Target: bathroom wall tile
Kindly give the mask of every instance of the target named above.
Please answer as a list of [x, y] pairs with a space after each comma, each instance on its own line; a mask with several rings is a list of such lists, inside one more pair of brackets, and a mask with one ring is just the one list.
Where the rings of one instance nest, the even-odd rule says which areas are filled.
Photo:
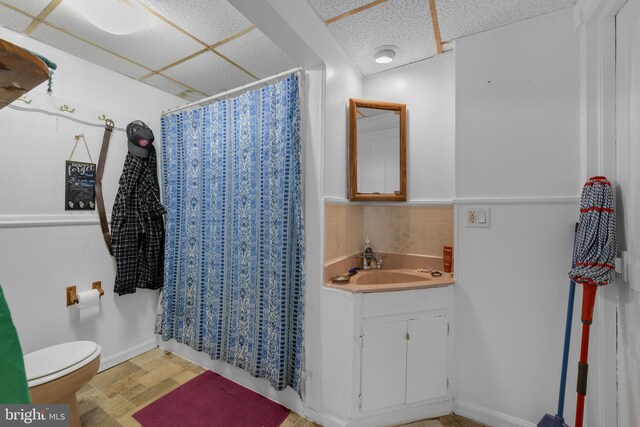
[[347, 236], [346, 255], [362, 250], [364, 239], [363, 233], [364, 221], [364, 206], [360, 205], [355, 205], [349, 204], [347, 210]]
[[453, 206], [434, 205], [412, 206], [397, 204], [382, 205], [364, 204], [337, 204], [327, 203], [325, 207], [325, 262], [363, 250], [364, 240], [369, 237], [374, 252], [395, 252], [442, 256], [442, 246], [453, 241]]
[[453, 223], [453, 206], [437, 206], [433, 208], [433, 212], [434, 222], [443, 223]]
[[337, 256], [342, 256], [347, 254], [347, 225], [346, 221], [344, 222], [339, 222], [335, 224], [333, 239], [333, 243], [335, 250]]
[[325, 262], [329, 260], [333, 259], [337, 257], [336, 250], [333, 238], [335, 234], [336, 224], [334, 223], [326, 223], [324, 231], [324, 258]]
[[454, 230], [454, 224], [440, 223], [437, 231], [436, 238], [439, 240], [453, 240]]
[[429, 224], [422, 222], [410, 222], [409, 225], [409, 242], [408, 253], [417, 254], [425, 254], [427, 249], [427, 242], [429, 239], [427, 235], [427, 227]]
[[424, 228], [425, 238], [428, 240], [434, 240], [438, 239], [438, 235], [440, 231], [441, 225], [442, 224], [436, 223], [422, 223], [424, 224]]
[[363, 240], [362, 235], [364, 210], [362, 205], [348, 204], [325, 203], [325, 210], [324, 256], [325, 262], [334, 259], [342, 257], [354, 252], [361, 250]]
[[326, 217], [325, 221], [329, 223], [346, 222], [347, 216], [347, 205], [343, 204], [327, 203], [326, 206]]
[[325, 203], [325, 224], [332, 224], [336, 222], [338, 205], [331, 203]]
[[425, 255], [440, 256], [441, 258], [442, 254], [442, 245], [441, 241], [437, 240], [427, 240], [426, 243], [426, 250], [424, 254]]
[[429, 206], [408, 206], [409, 214], [409, 218], [410, 222], [432, 222], [434, 215], [434, 211], [433, 207]]

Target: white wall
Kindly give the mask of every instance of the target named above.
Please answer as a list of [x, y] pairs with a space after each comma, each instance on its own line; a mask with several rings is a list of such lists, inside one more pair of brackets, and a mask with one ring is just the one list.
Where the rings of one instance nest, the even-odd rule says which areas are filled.
[[[580, 111], [579, 76], [579, 39], [574, 27], [572, 8], [456, 41], [456, 189], [457, 213], [456, 260], [457, 282], [455, 291], [457, 320], [456, 345], [455, 411], [495, 426], [534, 425], [547, 412], [555, 415], [568, 287], [567, 273], [570, 268], [573, 228], [578, 216], [580, 181], [579, 115]], [[491, 207], [491, 228], [465, 228], [465, 209], [470, 202]], [[569, 425], [573, 424], [577, 354], [574, 350], [571, 358], [565, 417]], [[579, 335], [573, 334], [573, 350], [578, 349]], [[581, 306], [578, 291], [575, 306]]]
[[[115, 265], [105, 246], [96, 213], [64, 212], [64, 165], [71, 152], [78, 129], [83, 129], [93, 160], [97, 162], [104, 128], [95, 128], [41, 113], [17, 111], [5, 106], [0, 112], [0, 215], [0, 279], [16, 325], [24, 352], [30, 352], [42, 347], [68, 341], [84, 339], [98, 342], [102, 347], [103, 369], [156, 345], [153, 330], [159, 291], [139, 290], [136, 294], [119, 297], [113, 294]], [[45, 95], [46, 83], [27, 94], [34, 99], [30, 106], [18, 101], [11, 105], [23, 108], [35, 108], [53, 112], [62, 104], [73, 106], [77, 110], [68, 116], [96, 123], [101, 113], [112, 117], [117, 127], [125, 127], [131, 120], [142, 119], [154, 130], [158, 151], [160, 138], [160, 111], [185, 102], [178, 98], [0, 27], [0, 38], [44, 55], [57, 64], [58, 68], [54, 75], [53, 96]], [[79, 291], [90, 289], [91, 281], [101, 280], [106, 294], [101, 300], [101, 312], [97, 320], [79, 324], [77, 310], [65, 306], [65, 286], [76, 283]], [[103, 182], [107, 212], [110, 213], [126, 153], [126, 135], [117, 130], [112, 137]], [[81, 141], [73, 158], [84, 162], [89, 159]]]
[[454, 194], [455, 168], [454, 156], [455, 152], [455, 57], [452, 52], [440, 56], [367, 77], [364, 82], [364, 97], [368, 99], [402, 103], [407, 105], [407, 147], [408, 201], [444, 201], [453, 199]]

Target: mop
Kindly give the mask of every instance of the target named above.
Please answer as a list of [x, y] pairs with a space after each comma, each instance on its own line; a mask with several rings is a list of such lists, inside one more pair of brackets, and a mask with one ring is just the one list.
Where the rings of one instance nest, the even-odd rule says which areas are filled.
[[584, 186], [581, 199], [580, 220], [575, 233], [570, 286], [565, 332], [560, 388], [557, 415], [545, 414], [536, 427], [568, 427], [563, 418], [567, 369], [572, 323], [575, 282], [581, 283], [586, 287], [583, 296], [583, 341], [579, 368], [578, 391], [578, 404], [576, 420], [576, 427], [581, 427], [586, 388], [589, 327], [591, 323], [597, 285], [603, 285], [608, 283], [614, 271], [613, 264], [616, 249], [615, 228], [615, 220], [613, 206], [613, 196], [610, 183], [603, 177], [592, 177]]
[[591, 177], [583, 188], [579, 222], [574, 249], [574, 257], [575, 265], [569, 274], [572, 280], [583, 285], [582, 319], [582, 339], [578, 372], [576, 414], [575, 427], [583, 427], [584, 401], [587, 389], [589, 333], [592, 322], [597, 287], [607, 285], [611, 280], [615, 271], [614, 261], [616, 253], [616, 230], [613, 193], [610, 182], [604, 177]]

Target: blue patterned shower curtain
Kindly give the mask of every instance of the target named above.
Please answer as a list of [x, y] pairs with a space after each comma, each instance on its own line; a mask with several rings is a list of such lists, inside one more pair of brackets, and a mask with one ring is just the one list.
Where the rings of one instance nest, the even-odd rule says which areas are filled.
[[280, 81], [213, 104], [167, 115], [162, 118], [162, 158], [164, 202], [168, 211], [166, 225], [165, 279], [156, 331], [165, 340], [173, 339], [247, 371], [256, 377], [269, 379], [274, 388], [280, 390], [290, 386], [300, 394], [303, 349], [304, 293], [305, 282], [299, 88], [297, 74], [291, 74]]

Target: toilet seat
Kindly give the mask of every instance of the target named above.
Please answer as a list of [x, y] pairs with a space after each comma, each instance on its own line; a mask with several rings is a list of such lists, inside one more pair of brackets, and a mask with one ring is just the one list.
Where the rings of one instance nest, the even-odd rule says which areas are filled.
[[101, 347], [93, 341], [75, 341], [52, 346], [28, 354], [24, 356], [25, 367], [29, 388], [49, 382], [64, 376], [88, 364], [100, 355]]

